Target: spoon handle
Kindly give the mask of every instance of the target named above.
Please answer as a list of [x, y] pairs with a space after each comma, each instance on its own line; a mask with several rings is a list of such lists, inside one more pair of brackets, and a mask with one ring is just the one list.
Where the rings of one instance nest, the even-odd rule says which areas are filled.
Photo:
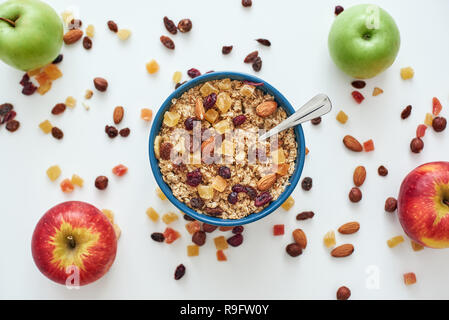
[[287, 129], [298, 125], [302, 123], [324, 115], [330, 112], [332, 108], [331, 100], [324, 94], [318, 94], [305, 104], [293, 114], [289, 117], [280, 123], [275, 127], [269, 131], [263, 134], [259, 137], [259, 141], [263, 141], [276, 134]]

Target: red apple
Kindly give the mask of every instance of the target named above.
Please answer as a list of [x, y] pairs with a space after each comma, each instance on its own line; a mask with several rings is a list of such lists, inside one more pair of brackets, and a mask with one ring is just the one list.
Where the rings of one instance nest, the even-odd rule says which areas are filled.
[[449, 162], [431, 162], [418, 167], [408, 174], [402, 183], [400, 190], [398, 201], [398, 214], [400, 222], [406, 234], [416, 242], [428, 247], [435, 248], [445, 248], [449, 247]]
[[109, 270], [116, 256], [117, 240], [113, 225], [105, 215], [95, 207], [83, 202], [71, 201], [57, 205], [44, 214], [36, 226], [32, 239], [32, 252], [33, 258], [38, 268], [46, 277], [60, 284], [86, 285], [100, 278]]

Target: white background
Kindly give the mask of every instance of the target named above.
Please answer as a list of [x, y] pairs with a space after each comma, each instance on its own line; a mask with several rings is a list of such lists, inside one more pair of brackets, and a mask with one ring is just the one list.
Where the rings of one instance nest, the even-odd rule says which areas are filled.
[[[448, 160], [448, 131], [438, 134], [428, 129], [423, 152], [417, 156], [409, 151], [409, 144], [417, 126], [431, 110], [431, 97], [439, 96], [444, 108], [442, 114], [449, 117], [449, 96], [447, 80], [449, 48], [447, 39], [449, 3], [445, 1], [374, 1], [393, 15], [401, 33], [401, 48], [396, 62], [384, 73], [368, 82], [363, 92], [367, 99], [359, 106], [351, 98], [351, 79], [334, 66], [328, 55], [327, 36], [334, 17], [334, 6], [338, 4], [348, 7], [359, 1], [282, 1], [254, 0], [253, 8], [242, 8], [240, 0], [224, 1], [114, 1], [50, 1], [58, 13], [74, 4], [84, 25], [95, 24], [96, 30], [92, 51], [83, 50], [81, 42], [69, 47], [63, 47], [64, 60], [60, 67], [64, 74], [46, 95], [22, 96], [19, 84], [22, 73], [0, 63], [0, 102], [14, 103], [22, 127], [13, 134], [0, 127], [0, 200], [1, 206], [0, 257], [0, 298], [87, 299], [132, 298], [197, 299], [334, 299], [337, 288], [343, 284], [351, 288], [353, 299], [449, 299], [448, 251], [426, 249], [420, 252], [413, 252], [408, 240], [394, 249], [387, 248], [386, 240], [403, 233], [395, 215], [384, 212], [384, 201], [389, 196], [396, 196], [402, 179], [412, 168], [429, 161]], [[314, 188], [306, 193], [298, 186], [293, 194], [297, 204], [288, 213], [281, 209], [261, 221], [245, 227], [243, 246], [226, 250], [228, 262], [217, 263], [212, 239], [220, 233], [211, 234], [199, 257], [187, 258], [185, 246], [191, 243], [182, 219], [172, 225], [182, 232], [182, 238], [171, 245], [158, 244], [150, 239], [150, 233], [166, 228], [162, 221], [154, 225], [144, 214], [150, 205], [163, 214], [175, 208], [155, 196], [155, 184], [148, 161], [147, 143], [150, 126], [139, 118], [141, 107], [148, 107], [156, 111], [173, 89], [172, 74], [179, 69], [186, 80], [186, 70], [194, 66], [204, 72], [210, 70], [232, 70], [253, 73], [251, 67], [242, 62], [247, 53], [259, 49], [264, 65], [258, 75], [279, 89], [294, 105], [299, 106], [318, 92], [328, 93], [335, 107], [319, 126], [303, 125], [309, 151], [302, 176], [313, 176]], [[122, 232], [115, 263], [106, 276], [95, 283], [77, 290], [69, 290], [46, 279], [36, 268], [31, 257], [30, 244], [33, 229], [40, 217], [52, 206], [66, 200], [82, 200], [114, 211]], [[339, 260], [332, 258], [322, 242], [324, 233], [352, 220], [360, 221], [361, 229], [357, 234], [348, 236], [337, 235], [338, 243], [353, 243], [356, 249], [352, 256]], [[168, 34], [161, 21], [166, 14], [176, 22], [188, 16], [194, 23], [191, 33], [171, 36], [177, 45], [174, 51], [166, 50], [159, 41], [160, 34]], [[122, 104], [126, 110], [123, 125], [132, 128], [129, 138], [109, 139], [104, 132], [104, 125], [112, 123], [112, 110]], [[358, 204], [350, 204], [347, 195], [352, 185], [352, 172], [357, 165], [365, 165], [369, 174], [362, 188], [363, 200]], [[300, 226], [306, 233], [310, 243], [301, 257], [291, 258], [285, 252], [285, 246], [292, 241], [290, 232]], [[356, 154], [347, 151], [341, 141], [345, 134], [351, 134], [363, 141], [373, 138], [376, 148], [375, 152]], [[85, 90], [93, 87], [92, 79], [97, 76], [108, 78], [110, 86], [105, 95], [97, 92], [88, 103], [92, 108], [87, 112], [81, 104]], [[85, 186], [66, 196], [60, 191], [58, 182], [75, 172], [85, 179]], [[52, 107], [70, 94], [78, 99], [78, 106], [57, 117], [50, 114]], [[38, 124], [46, 118], [65, 132], [64, 140], [58, 141], [40, 131]], [[128, 42], [121, 42], [105, 25], [111, 19], [133, 32]], [[54, 163], [62, 167], [62, 175], [57, 183], [51, 183], [44, 172]], [[107, 191], [95, 190], [94, 178], [101, 174], [111, 177]], [[154, 58], [161, 64], [160, 73], [153, 75], [146, 74], [145, 63]], [[129, 173], [122, 178], [113, 177], [110, 169], [120, 163], [129, 166]], [[411, 65], [416, 71], [413, 80], [401, 81], [399, 69]], [[370, 289], [367, 284], [372, 267], [379, 272], [379, 289]], [[181, 281], [173, 281], [174, 268], [181, 263], [185, 264], [188, 272]], [[406, 272], [416, 272], [418, 283], [410, 287], [404, 286], [402, 274]], [[301, 222], [295, 220], [296, 213], [312, 209], [316, 214], [312, 220]], [[286, 235], [279, 237], [272, 237], [273, 224], [286, 224]], [[349, 114], [349, 121], [342, 126], [334, 118], [340, 109]], [[414, 105], [412, 115], [405, 121], [400, 119], [401, 110], [408, 104]], [[272, 40], [271, 48], [259, 46], [253, 39], [260, 37]], [[390, 170], [386, 178], [377, 176], [377, 167], [382, 164]], [[226, 57], [221, 54], [222, 45], [235, 45], [232, 53]], [[370, 96], [374, 86], [380, 86], [386, 93], [377, 97]]]

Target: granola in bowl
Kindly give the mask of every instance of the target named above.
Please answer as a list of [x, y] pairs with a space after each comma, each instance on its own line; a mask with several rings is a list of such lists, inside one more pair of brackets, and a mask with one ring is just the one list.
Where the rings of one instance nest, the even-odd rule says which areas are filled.
[[260, 133], [269, 130], [287, 118], [285, 110], [275, 102], [273, 96], [266, 94], [254, 84], [226, 78], [208, 81], [191, 88], [176, 99], [172, 99], [170, 108], [165, 112], [160, 130], [154, 141], [154, 151], [162, 177], [176, 198], [197, 212], [222, 219], [239, 219], [261, 211], [280, 196], [289, 184], [289, 179], [295, 170], [298, 149], [294, 129], [289, 129], [280, 133], [274, 138], [262, 142], [257, 140]]

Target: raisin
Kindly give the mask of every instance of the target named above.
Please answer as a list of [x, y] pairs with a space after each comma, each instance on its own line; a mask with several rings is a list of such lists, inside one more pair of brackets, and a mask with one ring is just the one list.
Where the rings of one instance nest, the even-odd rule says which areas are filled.
[[260, 57], [256, 57], [252, 64], [252, 67], [254, 71], [259, 72], [261, 70], [262, 66], [262, 59]]
[[232, 121], [233, 121], [234, 126], [236, 126], [236, 127], [241, 125], [245, 122], [247, 118], [246, 116], [242, 114], [243, 115], [239, 115], [235, 117], [234, 117]]
[[247, 191], [247, 190], [244, 185], [239, 184], [237, 184], [232, 187], [232, 191], [238, 193], [243, 193], [241, 192], [246, 193]]
[[203, 101], [203, 105], [206, 110], [210, 109], [210, 108], [214, 107], [217, 100], [217, 94], [215, 93], [210, 93]]
[[8, 112], [4, 115], [4, 116], [1, 122], [0, 123], [1, 124], [8, 122], [12, 120], [16, 117], [17, 113], [13, 110], [12, 110]]
[[118, 131], [114, 126], [110, 126], [106, 125], [105, 130], [106, 133], [111, 139], [117, 137], [118, 133]]
[[239, 233], [227, 239], [227, 243], [232, 246], [235, 247], [237, 247], [241, 245], [244, 239], [242, 234]]
[[130, 129], [128, 128], [124, 128], [119, 131], [120, 136], [124, 137], [128, 137], [130, 133]]
[[257, 42], [265, 46], [271, 46], [271, 42], [267, 39], [264, 39], [260, 38], [255, 40], [257, 41]]
[[192, 28], [192, 23], [190, 19], [181, 19], [183, 20], [179, 21], [178, 26], [179, 31], [183, 33], [189, 32]]
[[108, 178], [105, 176], [98, 176], [95, 181], [95, 187], [100, 190], [103, 190], [107, 188], [108, 184]]
[[175, 23], [166, 16], [163, 19], [164, 24], [168, 32], [174, 35], [175, 34], [177, 34], [177, 29]]
[[358, 89], [362, 89], [366, 86], [366, 82], [362, 80], [356, 80], [351, 83], [351, 84], [354, 88]]
[[175, 88], [176, 90], [178, 88], [187, 82], [188, 81], [184, 81], [180, 83], [176, 83]]
[[441, 132], [445, 130], [447, 123], [447, 122], [446, 118], [439, 116], [438, 116], [434, 118], [432, 122], [432, 126], [435, 132]]
[[90, 50], [91, 49], [93, 44], [92, 41], [89, 37], [85, 36], [83, 39], [83, 46], [86, 50]]
[[56, 127], [53, 127], [51, 130], [52, 135], [55, 139], [60, 140], [62, 139], [64, 135], [62, 130]]
[[322, 119], [321, 117], [319, 117], [312, 119], [311, 122], [313, 125], [319, 125], [321, 123]]
[[151, 234], [151, 237], [154, 241], [159, 242], [163, 242], [165, 241], [165, 237], [164, 237], [163, 233], [155, 232]]
[[381, 165], [378, 169], [378, 174], [381, 176], [387, 176], [388, 174], [388, 170], [385, 166]]
[[189, 186], [196, 187], [202, 182], [202, 175], [199, 169], [197, 169], [193, 171], [187, 173], [186, 178], [186, 182]]
[[170, 160], [171, 151], [173, 147], [173, 146], [171, 143], [167, 142], [160, 144], [160, 155], [161, 159], [166, 160]]
[[246, 186], [245, 188], [246, 192], [251, 200], [252, 200], [256, 199], [257, 195], [257, 193], [256, 189], [250, 186]]
[[161, 36], [160, 39], [161, 43], [167, 48], [171, 50], [173, 50], [175, 49], [175, 45], [172, 39], [166, 36]]
[[20, 126], [20, 122], [16, 120], [11, 120], [6, 123], [6, 129], [11, 132], [15, 132]]
[[258, 56], [258, 51], [254, 51], [252, 52], [245, 57], [244, 62], [245, 63], [251, 63], [255, 61], [255, 60]]
[[218, 216], [221, 215], [222, 211], [223, 211], [220, 207], [212, 208], [207, 207], [206, 209], [205, 207], [205, 212], [210, 215], [214, 216]]
[[200, 198], [192, 198], [190, 201], [190, 206], [195, 209], [202, 209], [200, 208], [204, 207], [204, 201]]
[[118, 31], [118, 27], [116, 23], [113, 21], [111, 20], [107, 22], [108, 27], [110, 31], [117, 33]]
[[252, 0], [242, 0], [242, 6], [245, 7], [251, 7], [252, 5]]
[[308, 191], [312, 188], [313, 184], [313, 182], [312, 178], [308, 177], [305, 177], [302, 181], [301, 186], [303, 190]]
[[66, 109], [66, 105], [63, 103], [60, 103], [56, 104], [53, 108], [51, 112], [54, 115], [58, 115], [63, 113]]
[[186, 214], [184, 214], [183, 217], [184, 220], [189, 221], [195, 221], [195, 219]]
[[410, 148], [413, 153], [420, 153], [424, 147], [424, 143], [422, 139], [418, 138], [413, 138], [410, 144]]
[[206, 233], [203, 231], [196, 231], [192, 236], [192, 242], [197, 245], [199, 246], [203, 246], [205, 244], [206, 240]]
[[300, 245], [296, 243], [292, 243], [286, 246], [286, 252], [292, 257], [296, 257], [302, 254], [302, 249]]
[[192, 78], [192, 79], [197, 77], [201, 75], [201, 73], [198, 69], [194, 68], [192, 68], [187, 71], [188, 76]]
[[13, 108], [13, 105], [9, 103], [5, 103], [1, 105], [0, 106], [0, 116], [3, 116], [10, 112]]
[[335, 8], [334, 12], [336, 16], [343, 12], [344, 10], [345, 9], [341, 6], [339, 5], [338, 4]]
[[296, 220], [306, 220], [314, 217], [314, 212], [310, 211], [300, 212], [296, 217]]
[[408, 118], [410, 115], [412, 110], [412, 106], [410, 105], [408, 105], [408, 106], [404, 108], [404, 109], [401, 113], [401, 118], [404, 119]]
[[232, 192], [229, 194], [227, 199], [230, 204], [236, 204], [238, 201], [238, 193], [234, 192]]
[[229, 54], [232, 51], [233, 47], [232, 45], [228, 46], [223, 46], [222, 49], [222, 54], [227, 55], [225, 54]]
[[22, 94], [26, 95], [30, 95], [34, 94], [34, 93], [37, 89], [37, 88], [33, 83], [29, 82], [25, 84], [23, 89], [22, 90]]
[[244, 227], [242, 226], [236, 226], [232, 229], [232, 233], [236, 234], [240, 234], [243, 233], [244, 229]]
[[178, 265], [175, 271], [175, 272], [174, 276], [175, 280], [179, 280], [180, 279], [184, 276], [186, 269], [184, 265], [183, 264], [179, 264], [181, 265]]
[[53, 61], [52, 64], [58, 64], [63, 61], [63, 54], [59, 54]]
[[267, 192], [262, 192], [262, 193], [258, 195], [255, 199], [255, 206], [257, 207], [261, 207], [265, 205], [270, 202], [271, 202], [272, 198], [271, 194]]
[[385, 204], [385, 211], [392, 213], [393, 212], [397, 209], [397, 200], [395, 198], [391, 197], [390, 197], [386, 199]]
[[187, 131], [188, 130], [193, 130], [194, 125], [194, 121], [197, 119], [193, 117], [190, 117], [185, 120], [184, 125]]
[[230, 168], [229, 168], [225, 166], [220, 166], [219, 171], [218, 169], [218, 173], [222, 178], [227, 179], [231, 178], [231, 172]]
[[210, 233], [216, 230], [219, 227], [205, 223], [203, 223], [202, 228], [204, 232]]

